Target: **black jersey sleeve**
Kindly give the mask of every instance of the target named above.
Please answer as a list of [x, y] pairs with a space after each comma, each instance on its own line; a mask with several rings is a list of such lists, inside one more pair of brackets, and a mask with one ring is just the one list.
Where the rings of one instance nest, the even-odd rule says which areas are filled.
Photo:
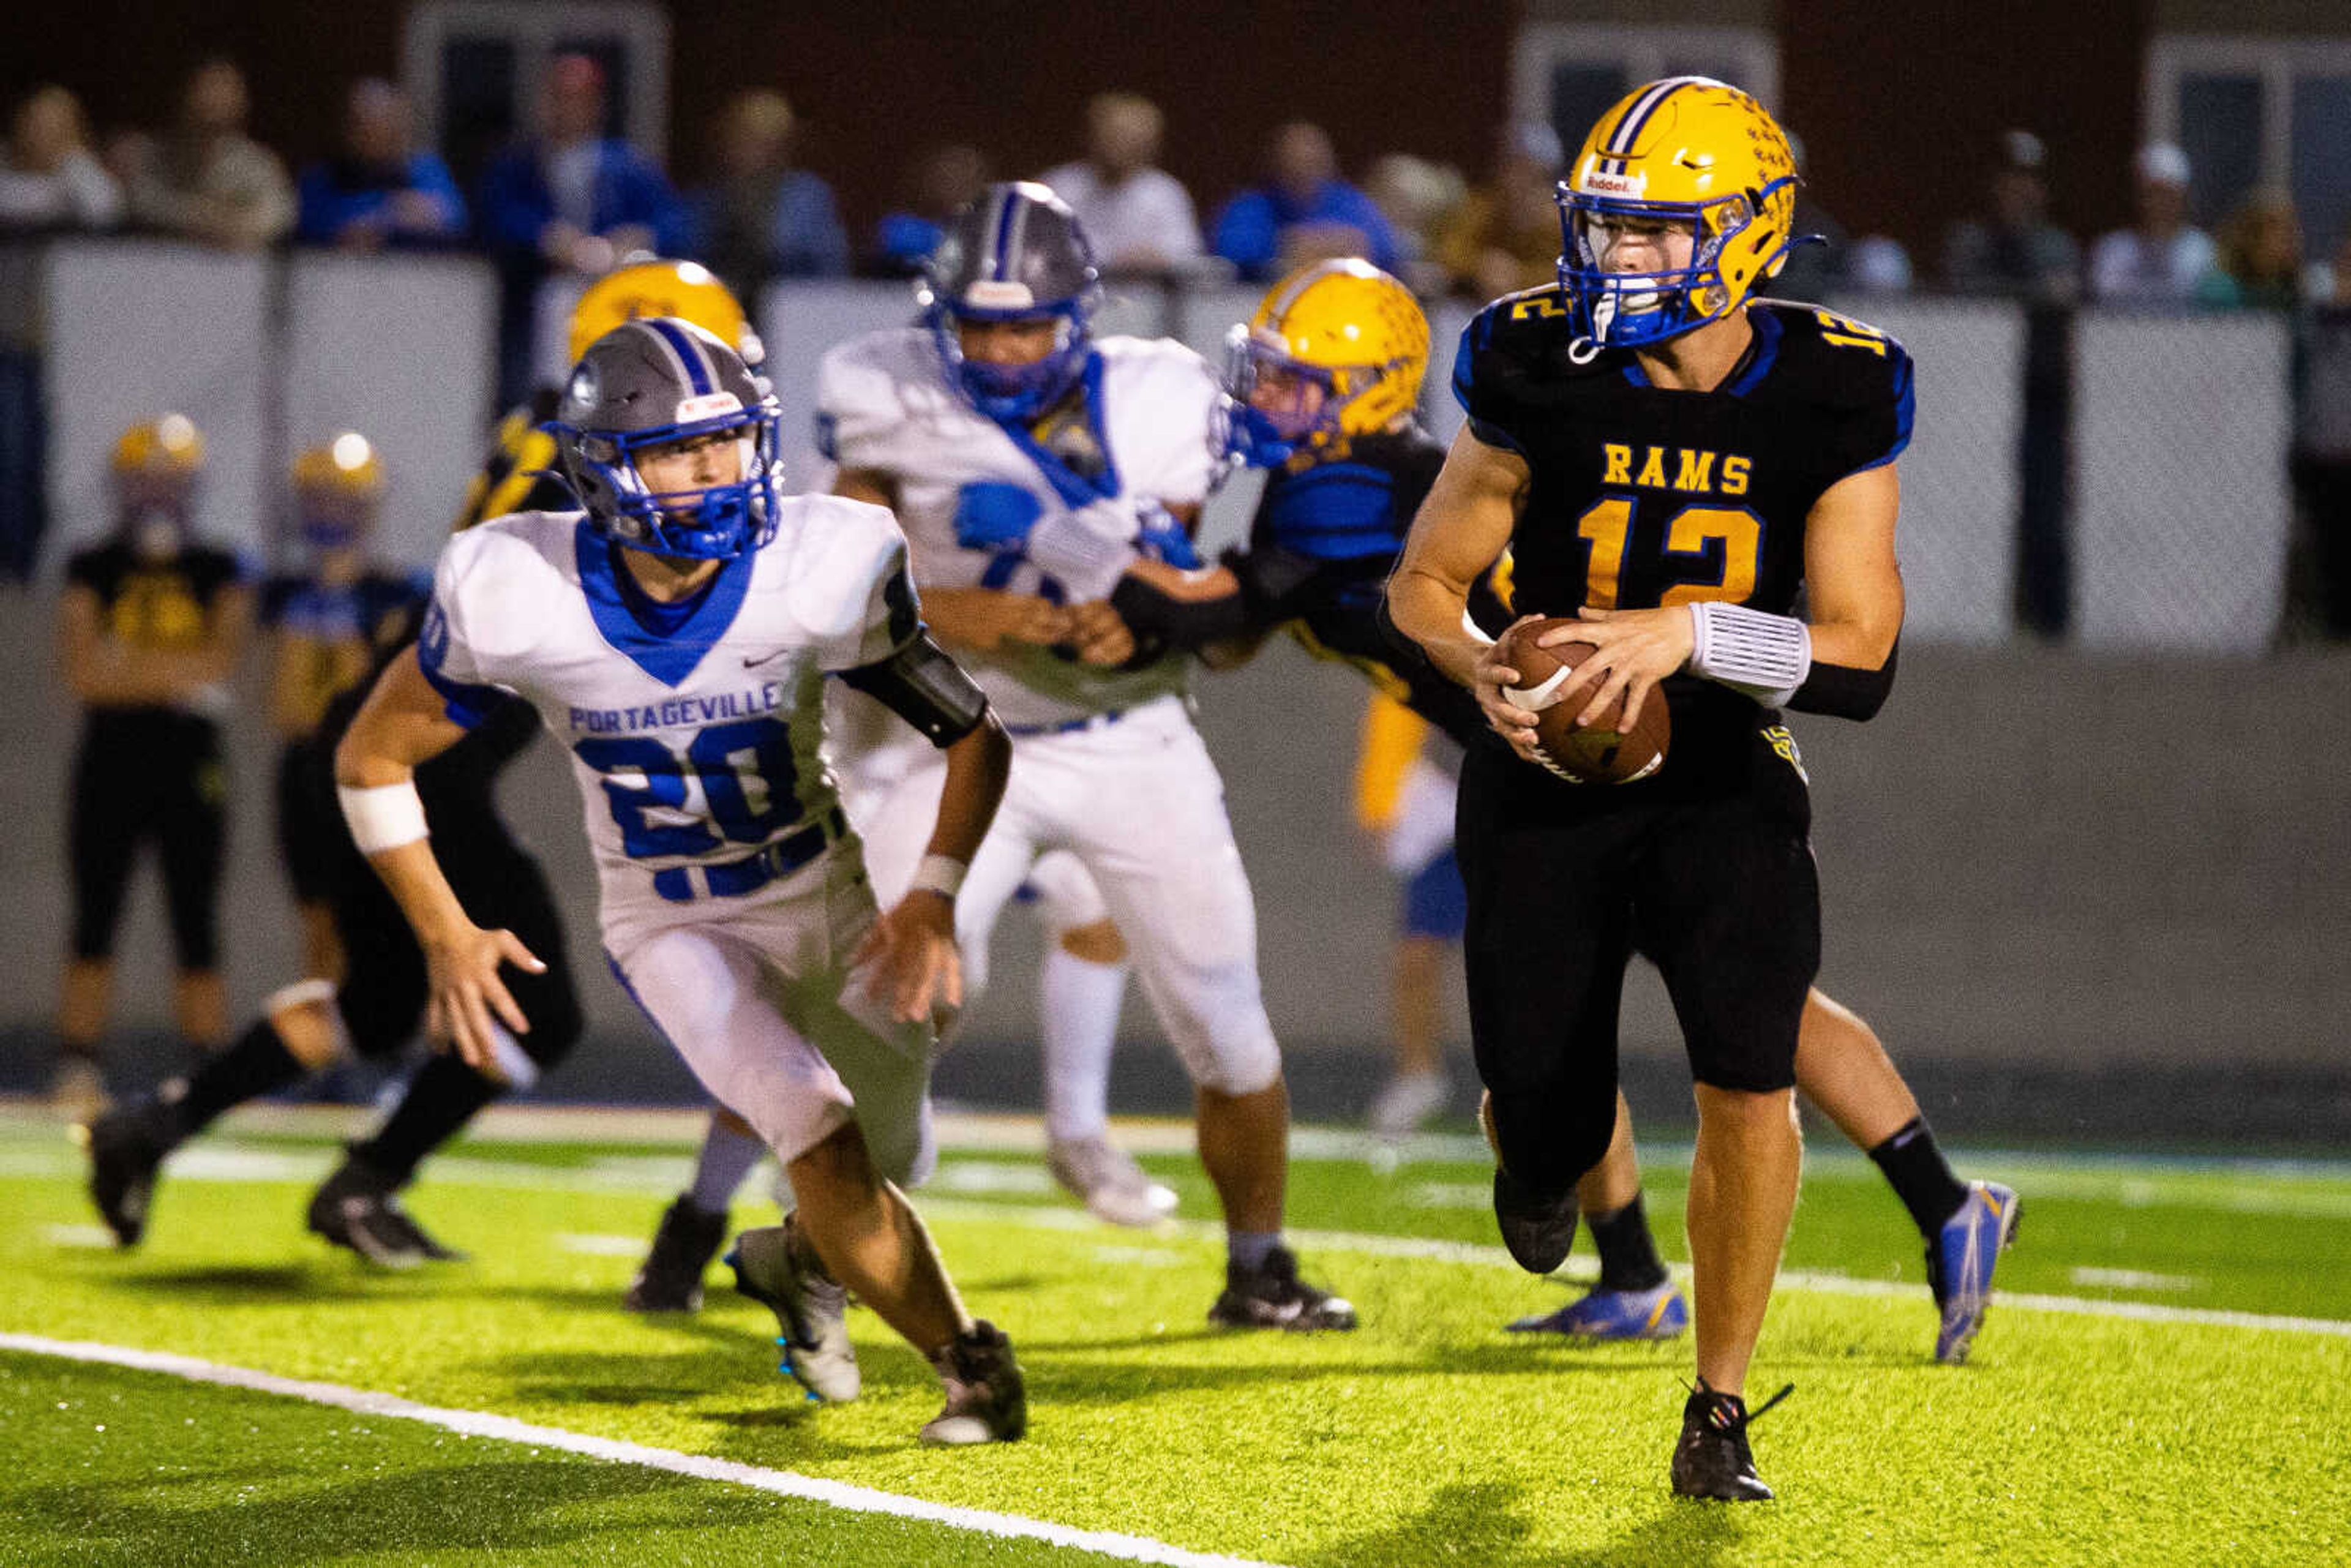
[[1505, 296], [1488, 305], [1465, 329], [1456, 356], [1451, 387], [1475, 437], [1485, 444], [1525, 455], [1529, 442], [1528, 424], [1540, 413], [1545, 382], [1573, 367], [1567, 354], [1573, 336], [1570, 313], [1562, 293], [1554, 285]]
[[1781, 341], [1778, 349], [1796, 392], [1817, 412], [1817, 452], [1823, 471], [1837, 479], [1896, 460], [1910, 442], [1915, 414], [1915, 367], [1902, 343], [1879, 329], [1813, 306], [1762, 301], [1752, 308], [1771, 311], [1779, 320]]

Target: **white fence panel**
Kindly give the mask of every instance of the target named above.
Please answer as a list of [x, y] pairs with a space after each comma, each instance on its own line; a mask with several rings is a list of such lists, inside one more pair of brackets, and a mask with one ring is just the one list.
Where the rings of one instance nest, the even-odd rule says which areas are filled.
[[262, 257], [225, 256], [171, 244], [96, 240], [59, 240], [47, 248], [45, 284], [48, 307], [47, 397], [49, 417], [47, 473], [52, 529], [42, 551], [45, 575], [59, 573], [68, 554], [110, 533], [115, 522], [108, 478], [111, 446], [128, 425], [166, 412], [180, 411], [195, 422], [206, 439], [207, 463], [196, 506], [196, 528], [213, 541], [266, 556], [274, 465], [266, 461], [267, 362], [264, 351], [270, 262]]
[[2154, 317], [2090, 312], [2075, 323], [2074, 629], [2080, 643], [2095, 647], [2259, 653], [2271, 645], [2282, 613], [2291, 505], [2286, 464], [2291, 424], [2288, 336], [2283, 321], [2264, 316]]

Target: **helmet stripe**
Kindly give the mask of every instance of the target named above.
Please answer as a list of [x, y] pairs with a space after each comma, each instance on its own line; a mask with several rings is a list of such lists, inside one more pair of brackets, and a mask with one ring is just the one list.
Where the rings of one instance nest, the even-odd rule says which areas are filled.
[[1626, 112], [1609, 139], [1606, 151], [1613, 165], [1611, 172], [1624, 172], [1625, 157], [1633, 152], [1639, 133], [1655, 112], [1675, 91], [1684, 86], [1708, 79], [1695, 75], [1662, 78], [1649, 87]]
[[992, 225], [992, 248], [991, 278], [995, 281], [1008, 281], [1012, 250], [1017, 241], [1016, 218], [1021, 214], [1021, 197], [1017, 189], [1008, 187], [995, 214]]
[[695, 396], [712, 392], [715, 384], [705, 362], [701, 346], [672, 320], [664, 318], [643, 318], [642, 321], [661, 338], [676, 356], [688, 378]]
[[1285, 316], [1314, 285], [1344, 267], [1338, 261], [1327, 261], [1303, 270], [1291, 279], [1290, 284], [1271, 304], [1267, 312], [1268, 321], [1278, 328]]

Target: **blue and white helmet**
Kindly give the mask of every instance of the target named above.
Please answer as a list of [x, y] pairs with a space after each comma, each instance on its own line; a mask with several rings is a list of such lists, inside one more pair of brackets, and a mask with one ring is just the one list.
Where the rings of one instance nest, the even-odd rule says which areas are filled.
[[[726, 559], [766, 544], [775, 530], [781, 476], [778, 405], [767, 382], [750, 371], [738, 352], [709, 331], [675, 317], [651, 317], [627, 321], [591, 342], [567, 381], [555, 417], [546, 427], [555, 439], [562, 476], [599, 531], [626, 547], [675, 558]], [[638, 471], [635, 455], [646, 449], [694, 437], [734, 432], [744, 451], [741, 481], [669, 494], [651, 490]]]
[[[1090, 322], [1101, 296], [1100, 276], [1090, 243], [1070, 206], [1042, 183], [1020, 182], [995, 183], [953, 218], [917, 286], [917, 296], [954, 386], [979, 413], [1001, 421], [1032, 418], [1061, 398], [1080, 377], [1091, 350]], [[1029, 320], [1048, 317], [1059, 319], [1057, 345], [1043, 360], [1029, 365], [1004, 366], [966, 361], [956, 329], [958, 322]]]

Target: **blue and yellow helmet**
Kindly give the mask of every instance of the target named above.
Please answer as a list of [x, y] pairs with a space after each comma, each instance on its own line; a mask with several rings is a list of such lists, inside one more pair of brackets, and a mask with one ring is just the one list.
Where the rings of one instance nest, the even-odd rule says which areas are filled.
[[[1564, 240], [1558, 273], [1582, 335], [1603, 349], [1660, 341], [1726, 317], [1780, 269], [1792, 242], [1797, 167], [1785, 133], [1753, 96], [1710, 78], [1684, 76], [1646, 83], [1603, 115], [1585, 140], [1567, 179], [1556, 188]], [[1610, 271], [1604, 265], [1613, 230], [1634, 225], [1688, 234], [1692, 249], [1687, 266], [1640, 272]]]

